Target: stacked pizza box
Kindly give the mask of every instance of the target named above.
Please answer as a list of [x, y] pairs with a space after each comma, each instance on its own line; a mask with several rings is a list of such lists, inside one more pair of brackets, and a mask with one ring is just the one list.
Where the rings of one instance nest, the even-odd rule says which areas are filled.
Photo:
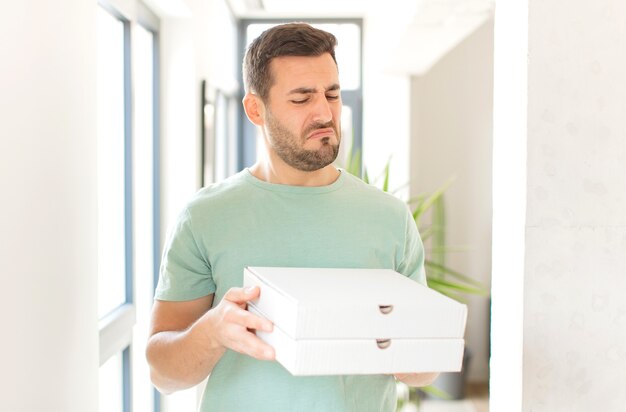
[[272, 321], [274, 325], [272, 333], [256, 331], [259, 337], [275, 348], [277, 361], [293, 375], [379, 374], [460, 371], [462, 364], [467, 307], [392, 270], [384, 269], [287, 268], [282, 267], [246, 267], [244, 271], [244, 286], [260, 286], [261, 296], [248, 304], [248, 310]]

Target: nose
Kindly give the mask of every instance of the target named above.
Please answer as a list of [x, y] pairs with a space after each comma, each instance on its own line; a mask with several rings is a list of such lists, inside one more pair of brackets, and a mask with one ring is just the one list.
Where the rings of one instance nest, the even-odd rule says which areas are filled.
[[322, 123], [326, 123], [332, 120], [333, 115], [332, 114], [330, 103], [326, 97], [324, 93], [316, 99], [316, 103], [314, 106], [313, 121]]

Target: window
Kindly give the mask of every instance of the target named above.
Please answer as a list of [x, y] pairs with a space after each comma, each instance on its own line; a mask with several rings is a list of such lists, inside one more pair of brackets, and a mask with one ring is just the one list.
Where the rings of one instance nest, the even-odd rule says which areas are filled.
[[124, 365], [123, 358], [123, 353], [119, 353], [110, 357], [105, 363], [100, 366], [99, 373], [99, 411], [103, 412], [108, 411], [119, 411], [123, 410], [124, 404], [124, 394], [123, 369]]
[[[316, 19], [308, 21], [313, 26], [331, 33], [337, 37], [338, 43], [335, 52], [339, 69], [339, 75], [342, 91], [342, 141], [337, 163], [341, 167], [351, 147], [354, 152], [361, 151], [362, 145], [362, 19], [340, 19], [320, 20]], [[239, 146], [238, 168], [242, 169], [253, 164], [259, 155], [256, 145], [256, 128], [246, 118], [242, 109], [240, 109]], [[283, 20], [267, 19], [241, 20], [239, 33], [240, 41], [240, 62], [250, 42], [265, 30], [284, 22]], [[307, 21], [298, 18], [293, 20]], [[239, 100], [243, 98], [242, 94]]]
[[100, 412], [158, 411], [159, 403], [148, 377], [148, 368], [143, 356], [149, 315], [157, 272], [160, 243], [159, 238], [159, 188], [158, 65], [158, 19], [140, 2], [134, 4], [134, 15], [123, 14], [106, 1], [101, 0], [97, 11], [98, 125], [98, 296], [100, 339]]
[[103, 9], [99, 7], [97, 24], [98, 30], [98, 109], [97, 113], [98, 119], [98, 250], [98, 314], [100, 319], [126, 302], [126, 253], [125, 190], [126, 186], [125, 155], [126, 128], [124, 87], [125, 77], [125, 32], [127, 23], [115, 17]]
[[237, 172], [237, 146], [235, 125], [238, 106], [237, 95], [233, 93], [228, 93], [222, 90], [209, 87], [206, 81], [202, 81], [202, 89], [204, 105], [201, 115], [202, 130], [201, 139], [201, 162], [202, 168], [201, 187], [213, 182], [220, 181]]
[[98, 141], [98, 310], [100, 333], [100, 411], [129, 411], [130, 393], [128, 349], [131, 341], [131, 332], [135, 316], [132, 301], [132, 253], [131, 220], [130, 171], [129, 167], [130, 157], [129, 145], [131, 137], [129, 130], [129, 116], [130, 102], [128, 98], [129, 66], [128, 50], [129, 42], [129, 21], [100, 7], [97, 13], [97, 55], [98, 81], [97, 85], [98, 107], [97, 111]]

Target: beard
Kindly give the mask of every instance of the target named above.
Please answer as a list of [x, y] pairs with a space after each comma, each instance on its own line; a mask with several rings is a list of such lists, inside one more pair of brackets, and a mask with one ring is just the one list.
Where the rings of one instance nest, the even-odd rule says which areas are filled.
[[[339, 149], [340, 135], [336, 126], [333, 121], [326, 123], [315, 123], [308, 126], [304, 131], [301, 136], [297, 136], [280, 123], [275, 117], [268, 113], [265, 120], [268, 133], [268, 141], [271, 147], [274, 151], [285, 163], [294, 168], [303, 171], [315, 171], [321, 169], [335, 161], [337, 157]], [[311, 150], [303, 148], [307, 137], [311, 132], [324, 128], [331, 128], [334, 130], [338, 143], [332, 144], [329, 137], [323, 137], [320, 141], [321, 147], [315, 150]]]

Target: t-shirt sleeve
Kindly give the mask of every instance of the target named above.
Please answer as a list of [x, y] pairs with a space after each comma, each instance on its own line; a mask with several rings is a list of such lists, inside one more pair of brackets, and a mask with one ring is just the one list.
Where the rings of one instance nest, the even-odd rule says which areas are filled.
[[216, 288], [212, 275], [211, 268], [206, 255], [198, 244], [194, 235], [192, 221], [189, 211], [185, 210], [179, 217], [169, 235], [163, 252], [159, 280], [155, 293], [155, 299], [170, 301], [183, 301], [196, 299], [214, 293]]
[[403, 259], [395, 270], [424, 285], [427, 285], [424, 263], [424, 249], [422, 241], [418, 231], [417, 226], [410, 211], [407, 206], [405, 220], [405, 241]]

